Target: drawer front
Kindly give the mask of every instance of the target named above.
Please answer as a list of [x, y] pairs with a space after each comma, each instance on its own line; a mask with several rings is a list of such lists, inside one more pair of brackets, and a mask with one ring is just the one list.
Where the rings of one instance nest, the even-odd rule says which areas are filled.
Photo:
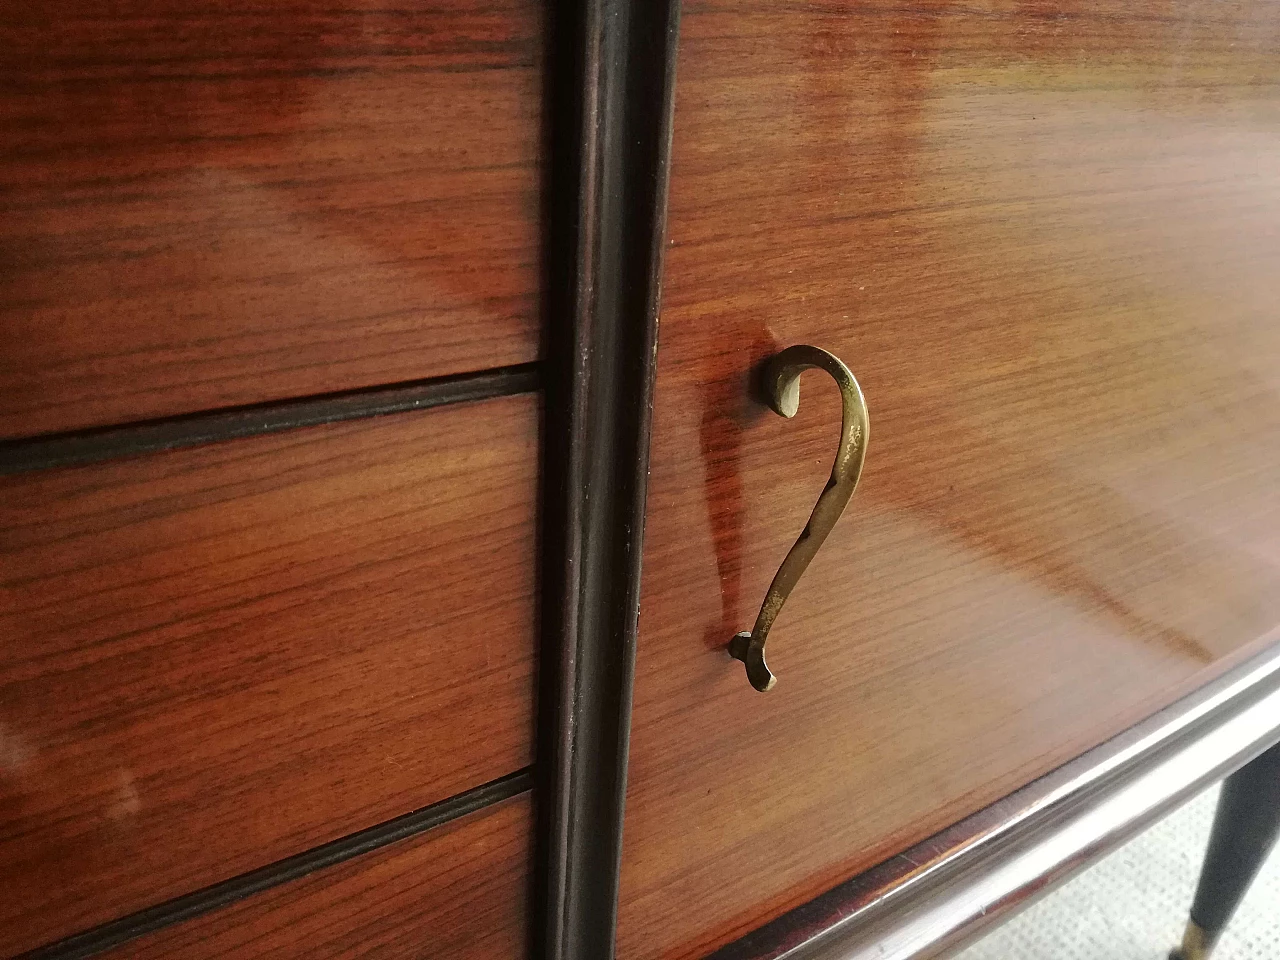
[[[1003, 795], [1128, 725], [1239, 657], [1280, 624], [1280, 324], [1280, 63], [1275, 47], [1280, 10], [1259, 2], [1149, 6], [1069, 3], [976, 10], [946, 4], [686, 2], [682, 12], [669, 213], [622, 871], [618, 948], [622, 960], [695, 958]], [[724, 648], [734, 633], [751, 628], [773, 574], [806, 522], [831, 468], [840, 429], [839, 391], [822, 371], [803, 374], [798, 416], [788, 421], [748, 398], [752, 370], [781, 348], [806, 342], [836, 352], [860, 379], [870, 410], [870, 440], [860, 488], [781, 613], [767, 646], [776, 689], [758, 694]]]
[[517, 960], [526, 956], [529, 932], [528, 873], [532, 842], [532, 810], [527, 794], [445, 826], [248, 899], [226, 909], [128, 943], [104, 955], [107, 960], [203, 960], [207, 958], [258, 960], [365, 958], [420, 958], [428, 960]]
[[51, 19], [39, 8], [13, 8], [3, 28], [0, 58], [0, 262], [0, 436], [25, 435], [440, 375], [532, 360], [538, 352], [541, 4], [533, 0], [453, 0], [401, 9], [375, 9], [359, 2], [257, 4], [158, 0], [131, 12], [76, 0]]
[[532, 762], [538, 401], [528, 395], [306, 429], [78, 468], [15, 476], [0, 482], [0, 726], [4, 750], [0, 786], [0, 941], [18, 951], [224, 879], [493, 780]]

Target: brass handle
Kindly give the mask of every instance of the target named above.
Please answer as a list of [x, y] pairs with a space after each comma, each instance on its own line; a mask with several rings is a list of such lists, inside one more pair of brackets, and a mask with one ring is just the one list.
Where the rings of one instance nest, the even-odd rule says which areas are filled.
[[839, 518], [856, 488], [863, 466], [869, 434], [869, 418], [865, 401], [856, 379], [842, 361], [828, 351], [809, 345], [796, 345], [783, 350], [768, 361], [764, 371], [764, 386], [772, 410], [787, 418], [794, 417], [798, 409], [800, 373], [813, 368], [825, 370], [834, 378], [840, 390], [843, 409], [840, 442], [830, 479], [818, 500], [806, 526], [782, 563], [771, 584], [751, 632], [737, 633], [729, 643], [729, 654], [744, 663], [749, 681], [756, 690], [764, 692], [775, 686], [776, 678], [766, 664], [764, 650], [769, 631], [786, 600]]

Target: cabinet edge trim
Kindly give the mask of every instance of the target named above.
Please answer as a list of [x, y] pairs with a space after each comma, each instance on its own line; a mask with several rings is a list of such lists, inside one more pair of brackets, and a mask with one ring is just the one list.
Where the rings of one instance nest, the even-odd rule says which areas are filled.
[[708, 960], [893, 960], [948, 955], [1046, 894], [1280, 740], [1280, 636], [1269, 637], [1267, 648], [1151, 717], [995, 803], [713, 953]]

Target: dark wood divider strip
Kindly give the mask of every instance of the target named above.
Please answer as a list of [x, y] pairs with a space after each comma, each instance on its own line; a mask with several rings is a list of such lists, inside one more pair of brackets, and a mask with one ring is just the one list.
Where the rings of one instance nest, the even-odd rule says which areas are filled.
[[538, 956], [543, 960], [609, 960], [614, 950], [646, 486], [669, 161], [679, 2], [675, 0], [580, 0], [555, 7], [546, 91], [549, 159], [546, 195], [548, 358], [546, 396], [543, 692], [539, 752], [541, 810], [538, 855]]
[[0, 442], [0, 476], [35, 470], [88, 463], [333, 422], [383, 415], [535, 391], [541, 388], [540, 364], [530, 363], [486, 371], [209, 412], [119, 426]]
[[533, 786], [532, 770], [527, 768], [464, 793], [302, 853], [64, 939], [21, 955], [17, 960], [73, 960], [90, 957], [141, 936], [230, 905], [248, 897], [416, 835], [527, 791]]
[[948, 955], [1058, 886], [1214, 782], [1236, 770], [1280, 740], [1280, 636], [1267, 649], [1145, 721], [994, 804], [717, 951], [708, 960], [901, 960]]

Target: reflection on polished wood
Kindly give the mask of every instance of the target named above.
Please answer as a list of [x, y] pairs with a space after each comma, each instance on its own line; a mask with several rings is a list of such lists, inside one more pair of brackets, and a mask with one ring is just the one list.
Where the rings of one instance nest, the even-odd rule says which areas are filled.
[[447, 374], [532, 360], [538, 353], [541, 5], [531, 0], [449, 0], [401, 10], [355, 2], [259, 4], [143, 0], [124, 9], [73, 0], [55, 11], [10, 1], [0, 31], [0, 263], [0, 436], [25, 435]]
[[129, 943], [105, 955], [106, 960], [185, 960], [305, 957], [309, 960], [367, 957], [421, 957], [436, 960], [516, 960], [525, 956], [528, 933], [528, 871], [532, 842], [532, 805], [528, 793], [421, 835], [249, 899], [230, 908]]
[[448, 797], [523, 767], [532, 760], [537, 399], [524, 396], [319, 427], [70, 469], [19, 475], [0, 481], [0, 864], [0, 943], [19, 951], [213, 883]]
[[[1280, 330], [1274, 318], [1280, 295], [1280, 14], [1259, 2], [962, 6], [688, 1], [684, 7], [621, 892], [618, 951], [623, 960], [697, 957], [1070, 759], [1239, 659], [1280, 622]], [[749, 400], [751, 370], [780, 347], [821, 342], [855, 369], [877, 423], [855, 510], [840, 521], [779, 619], [770, 662], [787, 683], [765, 698], [748, 689], [723, 646], [757, 602], [823, 482], [840, 417], [837, 398], [819, 390], [791, 424]]]

